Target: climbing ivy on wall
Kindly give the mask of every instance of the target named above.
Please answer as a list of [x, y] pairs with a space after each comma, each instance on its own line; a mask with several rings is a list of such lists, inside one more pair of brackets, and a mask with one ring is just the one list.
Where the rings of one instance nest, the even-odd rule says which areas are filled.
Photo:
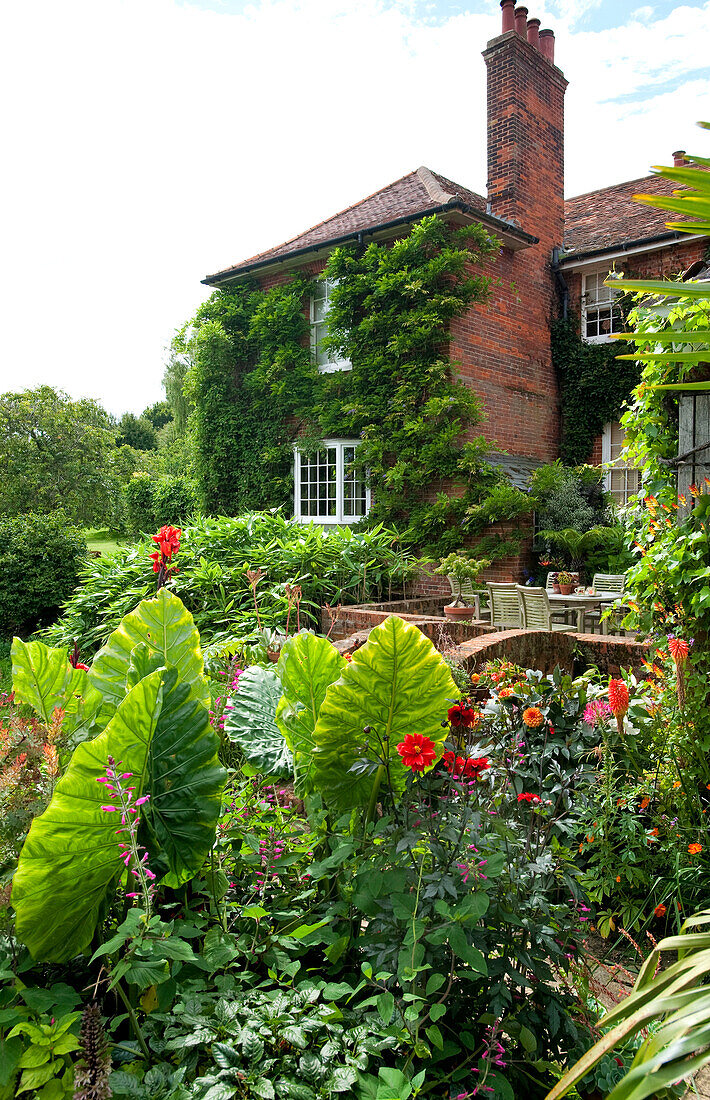
[[606, 422], [619, 420], [622, 408], [640, 379], [640, 367], [634, 362], [620, 361], [615, 357], [633, 349], [626, 342], [615, 341], [605, 344], [589, 344], [581, 339], [579, 318], [556, 319], [552, 326], [552, 355], [560, 392], [562, 417], [561, 458], [566, 465], [577, 466], [589, 462], [595, 439], [600, 435]]
[[330, 347], [352, 362], [352, 370], [319, 374], [309, 347], [308, 300], [314, 285], [300, 275], [265, 292], [244, 284], [214, 293], [192, 322], [194, 357], [189, 386], [196, 408], [193, 430], [205, 507], [231, 513], [246, 507], [293, 506], [293, 441], [303, 450], [328, 437], [361, 438], [356, 463], [372, 489], [373, 507], [368, 522], [383, 522], [401, 530], [405, 544], [439, 555], [472, 540], [487, 557], [509, 552], [517, 542], [487, 531], [492, 521], [514, 518], [531, 509], [528, 497], [503, 481], [500, 472], [485, 460], [486, 442], [473, 432], [483, 417], [477, 396], [454, 377], [448, 355], [448, 333], [451, 320], [488, 296], [490, 282], [475, 266], [496, 253], [497, 244], [479, 225], [456, 229], [431, 216], [414, 225], [407, 236], [390, 244], [351, 245], [333, 251], [324, 274], [336, 280], [329, 317]]

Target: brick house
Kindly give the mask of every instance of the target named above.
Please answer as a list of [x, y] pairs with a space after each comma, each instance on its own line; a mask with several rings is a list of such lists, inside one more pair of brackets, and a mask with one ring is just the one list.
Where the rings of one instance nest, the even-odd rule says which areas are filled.
[[[479, 222], [502, 242], [501, 252], [485, 271], [497, 280], [489, 303], [476, 305], [450, 325], [450, 356], [461, 376], [480, 396], [488, 417], [481, 429], [516, 481], [536, 466], [559, 457], [560, 404], [550, 345], [550, 321], [564, 311], [580, 317], [583, 339], [602, 343], [622, 325], [613, 292], [602, 284], [610, 268], [640, 276], [666, 276], [686, 269], [705, 255], [708, 238], [684, 236], [666, 229], [667, 213], [634, 203], [632, 196], [639, 191], [669, 193], [673, 184], [652, 175], [564, 200], [564, 97], [567, 81], [554, 62], [555, 35], [511, 0], [502, 0], [502, 29], [482, 53], [487, 69], [487, 198], [423, 166], [284, 243], [207, 277], [203, 283], [218, 289], [251, 275], [264, 290], [300, 271], [312, 275], [320, 273], [332, 248], [347, 241], [393, 240], [422, 216], [436, 214], [456, 225]], [[370, 506], [366, 487], [348, 478], [347, 469], [357, 440], [333, 439], [318, 456], [295, 455], [294, 513], [300, 519], [322, 523], [354, 523]], [[324, 280], [320, 294], [310, 302], [311, 346], [320, 371], [347, 370], [350, 363], [330, 360], [319, 344], [327, 326], [329, 285]], [[588, 458], [595, 463], [616, 459], [622, 441], [618, 424], [609, 423]], [[636, 487], [636, 473], [619, 467], [606, 475], [620, 505]], [[497, 562], [496, 577], [519, 574], [521, 561]], [[324, 477], [336, 483], [335, 499], [319, 497], [318, 482]]]

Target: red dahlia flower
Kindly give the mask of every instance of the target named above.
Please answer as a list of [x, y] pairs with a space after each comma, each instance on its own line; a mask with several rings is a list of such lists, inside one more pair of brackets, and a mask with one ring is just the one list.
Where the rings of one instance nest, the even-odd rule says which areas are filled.
[[403, 742], [397, 745], [397, 749], [402, 759], [404, 766], [410, 768], [414, 771], [422, 771], [434, 762], [436, 754], [436, 746], [432, 740], [422, 735], [406, 735]]
[[464, 704], [456, 704], [447, 710], [448, 721], [453, 725], [461, 725], [467, 727], [472, 727], [478, 724], [480, 717], [478, 713], [475, 709]]
[[448, 751], [442, 757], [443, 767], [452, 774], [458, 775], [462, 774], [466, 762], [463, 757], [455, 755], [454, 751]]
[[519, 803], [524, 802], [535, 804], [541, 803], [541, 798], [536, 794], [527, 792], [523, 792], [517, 796], [517, 800]]
[[466, 777], [477, 780], [483, 771], [487, 770], [491, 767], [487, 758], [468, 758], [465, 763], [463, 775]]

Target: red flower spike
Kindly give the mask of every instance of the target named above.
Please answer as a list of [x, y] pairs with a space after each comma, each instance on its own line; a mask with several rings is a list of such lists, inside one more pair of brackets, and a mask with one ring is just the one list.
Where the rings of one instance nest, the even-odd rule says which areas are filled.
[[613, 715], [618, 719], [624, 717], [628, 710], [629, 704], [629, 692], [626, 683], [621, 679], [610, 679], [608, 691], [609, 704]]
[[675, 637], [668, 640], [668, 647], [672, 658], [677, 666], [683, 663], [687, 659], [689, 651], [689, 645], [687, 641]]

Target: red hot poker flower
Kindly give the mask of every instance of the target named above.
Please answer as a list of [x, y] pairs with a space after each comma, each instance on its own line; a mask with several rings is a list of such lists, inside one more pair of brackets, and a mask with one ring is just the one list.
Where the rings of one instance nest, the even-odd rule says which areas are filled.
[[436, 754], [436, 747], [434, 742], [425, 736], [409, 734], [405, 736], [404, 741], [397, 745], [397, 749], [402, 759], [404, 766], [410, 768], [414, 771], [423, 771], [434, 762]]
[[629, 692], [626, 683], [621, 679], [610, 679], [608, 691], [609, 704], [613, 715], [618, 719], [623, 718], [628, 711], [629, 703]]
[[669, 637], [668, 642], [669, 651], [677, 667], [684, 663], [688, 656], [689, 650], [689, 645], [687, 641], [674, 637]]

